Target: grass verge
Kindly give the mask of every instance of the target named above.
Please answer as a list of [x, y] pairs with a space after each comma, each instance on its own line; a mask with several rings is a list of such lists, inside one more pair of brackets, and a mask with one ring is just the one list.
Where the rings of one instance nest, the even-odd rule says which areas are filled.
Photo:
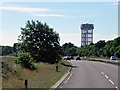
[[14, 67], [13, 68], [16, 72], [16, 74], [14, 75], [10, 73], [8, 73], [9, 77], [7, 78], [2, 78], [2, 87], [5, 88], [22, 88], [26, 87], [24, 85], [24, 80], [27, 79], [28, 81], [28, 88], [49, 88], [55, 84], [68, 70], [70, 65], [68, 62], [62, 61], [58, 64], [58, 72], [56, 72], [56, 64], [39, 63], [37, 63], [37, 65], [38, 69], [35, 71], [31, 71], [23, 68], [19, 65], [14, 64], [13, 62], [14, 58], [12, 57], [5, 57], [1, 59], [4, 61], [10, 61], [8, 62], [10, 67]]

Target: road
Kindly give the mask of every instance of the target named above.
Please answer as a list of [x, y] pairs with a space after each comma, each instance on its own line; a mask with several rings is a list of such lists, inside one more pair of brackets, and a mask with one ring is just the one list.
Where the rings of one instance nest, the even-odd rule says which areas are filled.
[[[82, 61], [71, 60], [73, 61], [68, 61], [74, 66], [76, 67], [73, 67], [70, 74], [61, 84], [58, 88], [118, 88], [118, 66], [117, 66], [110, 64], [98, 62], [88, 61], [80, 60]], [[117, 90], [119, 89], [114, 89]]]

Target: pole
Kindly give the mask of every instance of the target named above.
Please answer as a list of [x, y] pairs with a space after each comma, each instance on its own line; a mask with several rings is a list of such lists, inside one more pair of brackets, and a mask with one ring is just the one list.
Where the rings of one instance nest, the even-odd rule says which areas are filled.
[[25, 90], [27, 90], [28, 86], [28, 81], [29, 80], [25, 79], [25, 84], [24, 82], [25, 86]]

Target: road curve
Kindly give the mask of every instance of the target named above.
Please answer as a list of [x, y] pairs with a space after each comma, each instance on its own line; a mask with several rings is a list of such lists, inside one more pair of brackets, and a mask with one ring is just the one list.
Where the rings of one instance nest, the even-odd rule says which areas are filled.
[[118, 67], [110, 64], [98, 62], [88, 61], [83, 61], [85, 60], [77, 61], [73, 60], [69, 62], [74, 66], [76, 67], [73, 67], [71, 72], [69, 76], [62, 82], [58, 88], [118, 88]]

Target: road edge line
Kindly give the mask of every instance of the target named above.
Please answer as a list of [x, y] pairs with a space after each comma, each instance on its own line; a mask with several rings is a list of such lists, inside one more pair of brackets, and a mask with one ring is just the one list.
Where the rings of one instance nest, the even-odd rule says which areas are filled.
[[58, 87], [63, 81], [70, 73], [72, 69], [72, 68], [71, 66], [68, 70], [68, 72], [63, 75], [51, 88], [55, 88], [54, 89]]

